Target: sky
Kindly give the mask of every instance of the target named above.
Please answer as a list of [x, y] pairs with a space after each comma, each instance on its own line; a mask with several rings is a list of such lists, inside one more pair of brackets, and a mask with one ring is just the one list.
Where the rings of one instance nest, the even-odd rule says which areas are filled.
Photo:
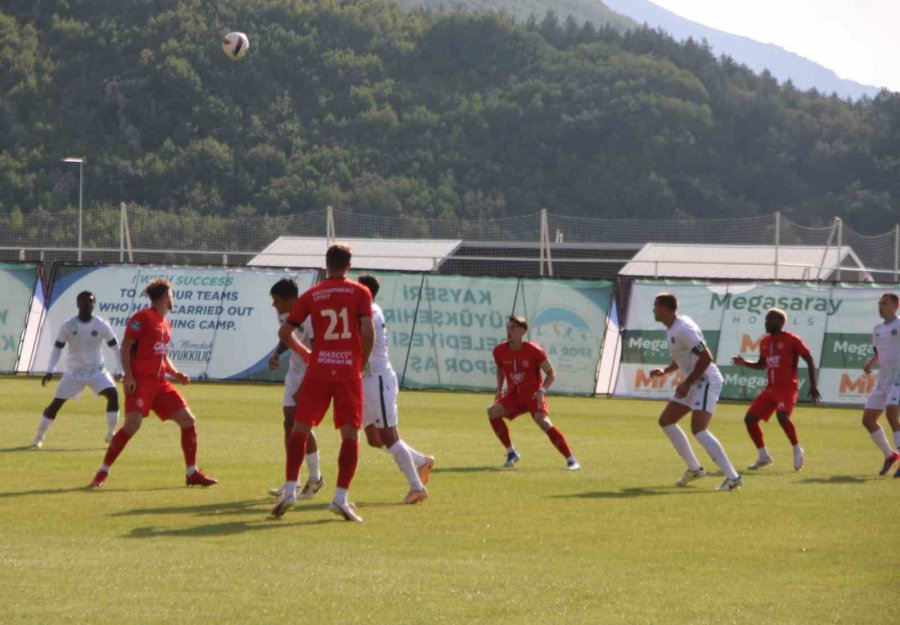
[[692, 21], [730, 33], [747, 36], [760, 42], [775, 44], [827, 67], [843, 78], [878, 87], [887, 87], [893, 91], [900, 91], [900, 0], [650, 0], [655, 4]]

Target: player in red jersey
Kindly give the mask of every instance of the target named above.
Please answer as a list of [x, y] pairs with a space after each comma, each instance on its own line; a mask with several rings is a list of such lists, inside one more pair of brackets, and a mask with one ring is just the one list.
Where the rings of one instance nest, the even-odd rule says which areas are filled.
[[346, 498], [358, 461], [358, 431], [361, 427], [363, 411], [362, 372], [374, 344], [374, 331], [371, 293], [366, 287], [346, 277], [352, 256], [349, 246], [331, 245], [326, 254], [326, 279], [301, 295], [278, 332], [280, 340], [299, 355], [306, 349], [298, 341], [294, 330], [311, 316], [314, 340], [306, 374], [299, 390], [293, 427], [286, 448], [286, 481], [282, 496], [271, 510], [272, 517], [280, 517], [296, 503], [296, 487], [310, 431], [322, 421], [332, 401], [335, 428], [340, 430], [342, 439], [338, 462], [337, 489], [329, 510], [348, 521], [362, 521]]
[[816, 405], [821, 398], [817, 386], [815, 365], [809, 349], [799, 336], [783, 330], [787, 317], [786, 312], [773, 307], [767, 313], [765, 320], [766, 335], [760, 341], [760, 356], [758, 362], [749, 362], [739, 355], [731, 361], [738, 366], [767, 371], [767, 386], [751, 405], [745, 417], [747, 431], [759, 450], [759, 458], [747, 469], [756, 470], [772, 464], [773, 460], [765, 445], [763, 434], [759, 424], [760, 420], [768, 421], [774, 411], [780, 425], [793, 446], [794, 470], [799, 471], [804, 465], [804, 453], [799, 444], [796, 428], [791, 419], [792, 411], [799, 395], [798, 360], [802, 358], [806, 362], [810, 380], [809, 399]]
[[167, 373], [186, 386], [190, 380], [188, 376], [176, 370], [167, 354], [171, 333], [171, 326], [165, 315], [173, 308], [171, 285], [161, 278], [150, 283], [144, 290], [150, 300], [150, 306], [138, 312], [129, 319], [121, 348], [122, 369], [124, 373], [125, 413], [124, 425], [112, 438], [101, 466], [90, 485], [93, 489], [102, 486], [107, 478], [110, 468], [129, 441], [141, 427], [143, 419], [152, 409], [162, 421], [173, 420], [181, 429], [181, 442], [186, 468], [186, 485], [208, 487], [217, 483], [216, 479], [206, 476], [196, 467], [197, 439], [194, 417], [181, 394], [166, 378]]
[[[526, 412], [530, 413], [536, 424], [545, 432], [552, 443], [566, 459], [568, 470], [579, 470], [581, 466], [570, 450], [565, 437], [549, 420], [549, 409], [545, 395], [556, 378], [554, 370], [543, 349], [535, 343], [523, 340], [528, 327], [527, 321], [522, 316], [509, 316], [507, 324], [507, 341], [494, 347], [493, 354], [497, 369], [497, 386], [494, 403], [488, 410], [489, 421], [497, 437], [507, 450], [507, 459], [503, 467], [512, 468], [521, 457], [512, 444], [507, 426], [503, 419], [512, 420]], [[502, 392], [505, 379], [506, 393]]]

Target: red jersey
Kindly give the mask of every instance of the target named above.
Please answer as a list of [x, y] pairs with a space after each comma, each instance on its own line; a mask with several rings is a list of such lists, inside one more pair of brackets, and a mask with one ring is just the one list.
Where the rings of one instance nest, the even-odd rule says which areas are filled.
[[135, 339], [136, 343], [131, 349], [131, 365], [132, 373], [135, 378], [146, 378], [165, 379], [165, 367], [164, 363], [171, 338], [171, 326], [169, 321], [152, 308], [146, 308], [133, 315], [128, 321], [124, 337]]
[[782, 332], [774, 336], [767, 334], [762, 338], [760, 345], [760, 356], [765, 358], [767, 374], [767, 388], [791, 388], [795, 390], [799, 387], [798, 368], [798, 357], [810, 355], [810, 350], [800, 337], [790, 332]]
[[370, 291], [363, 285], [345, 278], [328, 278], [301, 294], [286, 320], [299, 327], [307, 317], [311, 317], [314, 338], [306, 378], [332, 381], [361, 379], [363, 353], [359, 318], [372, 316], [372, 299]]
[[507, 394], [517, 394], [532, 395], [541, 385], [543, 380], [541, 365], [548, 359], [545, 351], [535, 343], [525, 341], [519, 349], [514, 351], [510, 348], [508, 340], [496, 345], [493, 351], [493, 357], [498, 368], [506, 378]]

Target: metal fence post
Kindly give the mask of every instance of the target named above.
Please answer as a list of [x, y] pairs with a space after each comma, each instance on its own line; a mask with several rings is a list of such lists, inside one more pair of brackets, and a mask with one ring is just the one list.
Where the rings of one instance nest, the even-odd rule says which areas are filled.
[[894, 281], [898, 282], [900, 274], [900, 225], [895, 225], [894, 232], [895, 237], [894, 246]]
[[780, 240], [781, 218], [780, 212], [775, 212], [775, 233], [774, 268], [774, 277], [777, 281], [779, 270], [779, 254]]
[[837, 267], [836, 278], [839, 283], [842, 278], [841, 266], [842, 264], [842, 222], [841, 218], [837, 217], [835, 219], [835, 225], [837, 229]]

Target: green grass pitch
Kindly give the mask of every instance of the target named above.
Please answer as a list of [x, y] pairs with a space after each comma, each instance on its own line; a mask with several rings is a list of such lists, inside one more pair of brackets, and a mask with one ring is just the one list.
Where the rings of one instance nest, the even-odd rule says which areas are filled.
[[[283, 481], [279, 386], [193, 384], [184, 391], [198, 419], [200, 465], [222, 482], [209, 490], [185, 488], [177, 427], [150, 418], [122, 455], [101, 492], [84, 490], [104, 455], [104, 402], [88, 395], [65, 406], [40, 452], [27, 450], [41, 410], [53, 394], [35, 379], [0, 378], [0, 621], [4, 623], [203, 623], [227, 624], [270, 623], [711, 624], [888, 623], [897, 619], [896, 581], [900, 563], [900, 479], [876, 477], [882, 458], [859, 423], [859, 410], [799, 408], [795, 419], [807, 454], [807, 469], [793, 473], [789, 445], [776, 422], [763, 427], [777, 464], [761, 473], [746, 475], [743, 491], [716, 494], [719, 472], [682, 490], [672, 486], [684, 467], [655, 421], [663, 404], [638, 401], [550, 397], [553, 421], [565, 434], [585, 469], [571, 474], [557, 452], [527, 416], [514, 422], [510, 431], [523, 459], [513, 471], [499, 469], [505, 455], [485, 419], [488, 394], [401, 392], [401, 433], [411, 446], [438, 457], [428, 501], [414, 507], [397, 504], [408, 489], [389, 455], [364, 446], [351, 494], [366, 522], [360, 525], [340, 521], [325, 509], [333, 492], [338, 436], [330, 426], [319, 429], [327, 487], [313, 501], [299, 504], [281, 520], [269, 520], [267, 488]], [[756, 457], [741, 421], [745, 405], [720, 405], [712, 427], [740, 470]], [[716, 468], [694, 442], [706, 469]]]

